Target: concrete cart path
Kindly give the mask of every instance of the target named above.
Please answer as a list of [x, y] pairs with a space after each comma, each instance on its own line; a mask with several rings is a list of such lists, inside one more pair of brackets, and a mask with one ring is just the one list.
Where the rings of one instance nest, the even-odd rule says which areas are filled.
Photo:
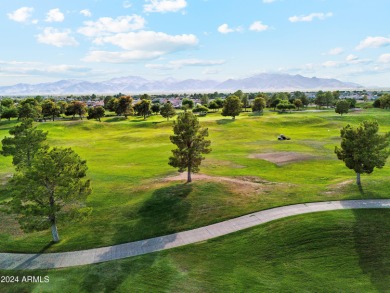
[[60, 268], [91, 264], [130, 257], [172, 248], [207, 240], [275, 220], [291, 216], [315, 212], [349, 209], [357, 209], [390, 208], [390, 199], [375, 199], [371, 200], [353, 200], [321, 202], [291, 205], [257, 212], [229, 220], [195, 229], [159, 237], [123, 244], [106, 247], [77, 251], [57, 253], [28, 254], [10, 253], [0, 253], [0, 269], [4, 269], [8, 270], [13, 269], [41, 269]]

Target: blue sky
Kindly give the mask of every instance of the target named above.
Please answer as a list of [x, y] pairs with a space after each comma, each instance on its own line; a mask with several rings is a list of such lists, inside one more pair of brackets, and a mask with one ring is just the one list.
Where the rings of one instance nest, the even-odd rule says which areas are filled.
[[329, 77], [370, 86], [390, 87], [390, 2], [386, 0], [190, 0], [140, 0], [118, 1], [89, 0], [69, 1], [47, 0], [15, 0], [3, 2], [0, 11], [1, 40], [0, 53], [0, 85], [57, 81], [61, 79], [79, 79], [99, 81], [121, 76], [136, 75], [151, 79], [163, 79], [169, 77], [180, 79], [189, 78], [223, 80], [229, 78], [241, 78], [264, 72], [276, 72], [308, 76]]

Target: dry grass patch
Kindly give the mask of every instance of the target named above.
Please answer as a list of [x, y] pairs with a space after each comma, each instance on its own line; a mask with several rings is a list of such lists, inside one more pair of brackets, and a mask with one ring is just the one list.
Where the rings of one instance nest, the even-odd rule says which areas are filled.
[[279, 166], [285, 165], [286, 164], [313, 159], [316, 157], [314, 156], [306, 153], [288, 152], [273, 152], [271, 153], [267, 153], [253, 154], [249, 155], [249, 158], [261, 159], [274, 163]]
[[[269, 192], [274, 189], [275, 185], [289, 185], [282, 183], [276, 183], [265, 180], [255, 176], [239, 176], [231, 177], [215, 176], [211, 176], [204, 174], [192, 174], [193, 181], [201, 181], [221, 183], [228, 186], [231, 191], [236, 194], [249, 196], [253, 195], [257, 195]], [[171, 182], [174, 181], [185, 181], [187, 178], [187, 173], [183, 172], [178, 175], [164, 178], [163, 181]]]

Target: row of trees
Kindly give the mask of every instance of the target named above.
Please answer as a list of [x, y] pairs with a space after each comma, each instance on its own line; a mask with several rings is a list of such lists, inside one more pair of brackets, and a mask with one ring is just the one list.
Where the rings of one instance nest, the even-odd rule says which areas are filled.
[[19, 222], [24, 231], [38, 231], [47, 229], [51, 226], [53, 241], [60, 241], [57, 226], [58, 219], [71, 219], [82, 217], [92, 211], [82, 205], [85, 199], [91, 193], [90, 181], [85, 179], [87, 168], [86, 161], [81, 159], [71, 148], [50, 148], [46, 141], [48, 133], [33, 127], [33, 119], [28, 119], [9, 130], [10, 137], [3, 138], [1, 154], [5, 156], [12, 156], [12, 162], [15, 167], [15, 172], [12, 178], [7, 184], [7, 188], [12, 198], [8, 203], [9, 212], [17, 214]]

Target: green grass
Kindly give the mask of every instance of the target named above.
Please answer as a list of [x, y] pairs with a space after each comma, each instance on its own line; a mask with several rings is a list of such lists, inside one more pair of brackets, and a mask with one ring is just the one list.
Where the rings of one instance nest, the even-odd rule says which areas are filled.
[[388, 292], [390, 287], [390, 220], [390, 210], [346, 210], [308, 214], [287, 218], [201, 243], [133, 258], [93, 265], [65, 269], [30, 271], [0, 271], [0, 275], [17, 275], [21, 278], [26, 275], [49, 276], [50, 282], [46, 284], [2, 284], [2, 292], [165, 292]]
[[[68, 251], [117, 244], [189, 229], [235, 217], [254, 211], [293, 203], [354, 198], [389, 198], [390, 182], [390, 167], [386, 166], [370, 175], [362, 177], [364, 194], [351, 183], [342, 186], [337, 184], [354, 178], [354, 174], [339, 161], [333, 152], [334, 146], [339, 144], [339, 129], [347, 123], [355, 125], [366, 119], [378, 119], [382, 131], [390, 131], [389, 111], [370, 109], [341, 116], [332, 111], [311, 113], [301, 112], [283, 115], [271, 112], [259, 116], [248, 113], [239, 116], [233, 121], [216, 113], [200, 118], [201, 124], [209, 129], [213, 150], [202, 164], [201, 172], [208, 175], [233, 177], [250, 176], [269, 182], [259, 190], [240, 190], [232, 184], [224, 182], [209, 182], [201, 181], [188, 185], [181, 185], [176, 182], [166, 182], [161, 179], [178, 173], [166, 163], [173, 147], [168, 138], [172, 131], [172, 121], [168, 122], [160, 116], [153, 116], [144, 121], [138, 117], [132, 117], [127, 120], [107, 117], [101, 123], [94, 121], [58, 121], [37, 124], [40, 129], [49, 131], [48, 139], [51, 146], [70, 146], [86, 160], [89, 168], [88, 177], [92, 179], [93, 191], [86, 204], [94, 209], [92, 215], [83, 222], [59, 224], [59, 231], [62, 241], [50, 247], [49, 251]], [[36, 252], [46, 247], [51, 238], [49, 231], [24, 234], [19, 230], [17, 222], [7, 216], [7, 228], [0, 226], [0, 252]], [[263, 160], [248, 158], [252, 153], [291, 151], [312, 154], [314, 159], [280, 166]], [[0, 183], [4, 183], [13, 170], [10, 157], [0, 157]], [[1, 121], [0, 126], [0, 138], [7, 135], [10, 128], [15, 125], [17, 121]], [[291, 141], [278, 142], [275, 138], [282, 133], [291, 137]], [[4, 186], [0, 185], [0, 203], [8, 199]]]

